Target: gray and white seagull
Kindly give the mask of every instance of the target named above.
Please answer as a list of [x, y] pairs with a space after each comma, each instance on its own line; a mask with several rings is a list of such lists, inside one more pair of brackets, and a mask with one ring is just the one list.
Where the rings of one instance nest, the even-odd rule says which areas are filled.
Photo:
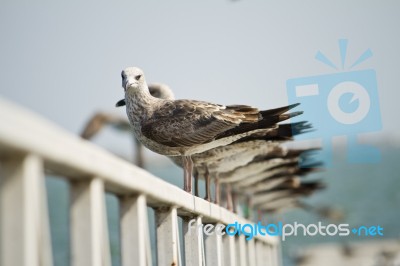
[[263, 120], [263, 112], [253, 107], [245, 105], [234, 105], [228, 106], [193, 100], [183, 100], [161, 99], [153, 97], [150, 93], [142, 70], [136, 67], [129, 67], [122, 71], [122, 86], [125, 91], [125, 99], [127, 115], [132, 126], [135, 135], [144, 146], [157, 153], [169, 156], [181, 156], [184, 172], [184, 187], [185, 191], [191, 192], [191, 179], [193, 167], [191, 156], [217, 147], [227, 145], [242, 138], [270, 130], [264, 126], [271, 126]]

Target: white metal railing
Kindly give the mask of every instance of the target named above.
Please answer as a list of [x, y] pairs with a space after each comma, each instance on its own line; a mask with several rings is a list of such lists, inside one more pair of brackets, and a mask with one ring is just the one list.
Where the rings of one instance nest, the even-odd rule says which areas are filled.
[[[257, 236], [252, 240], [246, 241], [243, 235], [234, 237], [213, 235], [203, 239], [202, 235], [188, 233], [188, 224], [190, 219], [196, 219], [196, 223], [228, 224], [233, 222], [248, 223], [247, 221], [226, 209], [189, 194], [178, 188], [78, 137], [68, 133], [40, 117], [9, 102], [0, 98], [0, 265], [9, 266], [27, 265], [31, 266], [42, 265], [53, 265], [44, 174], [46, 172], [64, 176], [71, 185], [71, 200], [70, 204], [71, 262], [74, 266], [100, 265], [105, 266], [111, 265], [105, 202], [105, 191], [114, 193], [120, 201], [120, 223], [121, 255], [122, 265], [152, 265], [151, 248], [149, 230], [156, 230], [157, 242], [157, 265], [280, 265], [280, 243], [278, 238], [267, 236]], [[155, 210], [156, 228], [149, 228], [147, 217], [147, 205]], [[183, 232], [178, 232], [178, 216], [183, 217]], [[180, 250], [179, 233], [183, 234], [184, 250]]]

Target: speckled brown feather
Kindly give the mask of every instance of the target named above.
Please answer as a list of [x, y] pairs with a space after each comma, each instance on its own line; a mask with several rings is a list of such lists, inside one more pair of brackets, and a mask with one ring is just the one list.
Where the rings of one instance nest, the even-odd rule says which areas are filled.
[[178, 100], [173, 101], [166, 101], [156, 109], [143, 125], [141, 130], [143, 135], [150, 139], [156, 139], [158, 143], [173, 147], [181, 147], [204, 144], [214, 140], [216, 136], [241, 124], [246, 123], [257, 123], [260, 118], [259, 112], [257, 108], [242, 105], [225, 107], [225, 106], [198, 101]]

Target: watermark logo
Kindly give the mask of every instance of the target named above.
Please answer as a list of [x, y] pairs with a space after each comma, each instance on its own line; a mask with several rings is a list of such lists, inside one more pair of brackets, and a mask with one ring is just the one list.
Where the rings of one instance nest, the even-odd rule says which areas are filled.
[[349, 224], [323, 224], [320, 220], [318, 223], [305, 225], [301, 223], [295, 222], [292, 224], [283, 224], [282, 222], [266, 224], [259, 222], [255, 224], [251, 224], [247, 223], [243, 224], [236, 222], [226, 225], [219, 224], [215, 225], [211, 224], [196, 224], [196, 220], [194, 219], [189, 222], [189, 234], [193, 233], [202, 234], [208, 236], [215, 234], [222, 236], [225, 235], [231, 236], [240, 235], [244, 235], [246, 240], [252, 240], [256, 235], [265, 236], [267, 235], [272, 236], [279, 236], [284, 242], [288, 237], [301, 235], [313, 237], [317, 235], [329, 237], [330, 236], [349, 236], [351, 233], [356, 236], [367, 236], [372, 237], [379, 236], [383, 236], [383, 229], [380, 225], [352, 227], [352, 229]]
[[348, 43], [346, 39], [339, 40], [339, 47], [341, 63], [340, 68], [319, 50], [314, 58], [338, 72], [323, 75], [294, 78], [286, 81], [289, 103], [295, 103], [300, 102], [304, 114], [299, 119], [308, 121], [314, 126], [316, 130], [303, 135], [299, 135], [298, 139], [315, 139], [322, 140], [322, 146], [321, 154], [322, 159], [326, 165], [330, 165], [332, 158], [332, 138], [336, 136], [347, 136], [347, 161], [353, 163], [367, 163], [378, 162], [380, 158], [380, 152], [374, 147], [360, 144], [357, 140], [358, 134], [378, 131], [382, 129], [376, 74], [374, 69], [356, 70], [353, 69], [372, 56], [372, 52], [369, 48], [361, 54], [355, 62], [347, 64], [346, 59]]

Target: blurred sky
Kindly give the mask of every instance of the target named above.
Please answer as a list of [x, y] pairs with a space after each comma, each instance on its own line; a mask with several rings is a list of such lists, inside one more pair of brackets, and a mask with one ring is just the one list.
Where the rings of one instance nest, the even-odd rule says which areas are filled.
[[398, 104], [400, 93], [398, 86], [400, 56], [399, 49], [400, 1], [272, 1], [259, 0], [181, 1], [88, 1], [40, 1], [36, 4], [18, 1], [0, 1], [0, 95], [35, 111], [55, 122], [70, 131], [77, 133], [88, 118], [95, 110], [108, 110], [126, 115], [123, 107], [117, 111], [114, 107], [115, 102], [123, 97], [120, 76], [121, 70], [128, 66], [138, 66], [143, 69], [149, 82], [164, 82], [172, 87], [177, 98], [199, 99], [226, 104], [242, 103], [264, 108], [278, 107], [287, 103], [285, 84], [287, 79], [336, 72], [313, 58], [319, 49], [336, 63], [340, 62], [337, 40], [343, 38], [349, 39], [347, 62], [352, 62], [369, 47], [375, 55], [354, 69], [376, 69], [381, 110], [384, 133], [399, 137]]

